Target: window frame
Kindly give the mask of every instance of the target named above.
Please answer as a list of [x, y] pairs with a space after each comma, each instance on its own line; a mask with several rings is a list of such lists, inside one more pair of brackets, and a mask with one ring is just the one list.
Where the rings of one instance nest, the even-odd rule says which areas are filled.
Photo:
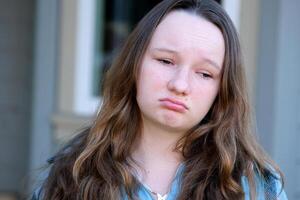
[[76, 33], [75, 68], [74, 101], [74, 112], [78, 114], [89, 115], [94, 114], [101, 101], [101, 98], [93, 96], [93, 71], [95, 55], [94, 53], [95, 49], [95, 42], [96, 20], [96, 7], [97, 3], [96, 0], [78, 0], [77, 13], [77, 26]]

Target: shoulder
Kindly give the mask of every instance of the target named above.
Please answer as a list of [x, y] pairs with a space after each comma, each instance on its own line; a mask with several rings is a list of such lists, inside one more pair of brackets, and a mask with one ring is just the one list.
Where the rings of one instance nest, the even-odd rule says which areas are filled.
[[85, 141], [89, 131], [89, 127], [78, 134], [72, 139], [59, 151], [53, 156], [48, 159], [45, 170], [45, 179], [44, 177], [39, 187], [35, 189], [31, 196], [31, 200], [39, 200], [43, 199], [43, 196], [46, 195], [47, 191], [51, 190], [51, 188], [58, 188], [63, 186], [57, 184], [61, 182], [68, 183], [72, 185], [73, 181], [72, 174], [72, 170], [73, 164], [77, 157], [85, 146]]
[[264, 179], [266, 180], [260, 181], [263, 183], [263, 187], [265, 195], [269, 199], [273, 199], [286, 200], [287, 198], [287, 197], [282, 184], [282, 178], [281, 176], [275, 173], [269, 172], [268, 176]]
[[[278, 174], [274, 173], [268, 172], [264, 178], [258, 175], [255, 178], [257, 197], [257, 199], [266, 200], [264, 199], [273, 200], [286, 200], [288, 199], [285, 192], [283, 188], [282, 181], [281, 177]], [[242, 176], [242, 181], [241, 179], [243, 190], [244, 188], [245, 196], [245, 200], [249, 200], [250, 198], [250, 189], [248, 179], [246, 176]]]
[[41, 200], [42, 198], [41, 199], [42, 194], [41, 196], [42, 191], [42, 187], [38, 187], [40, 188], [35, 189], [35, 191], [33, 192], [31, 197], [30, 200]]

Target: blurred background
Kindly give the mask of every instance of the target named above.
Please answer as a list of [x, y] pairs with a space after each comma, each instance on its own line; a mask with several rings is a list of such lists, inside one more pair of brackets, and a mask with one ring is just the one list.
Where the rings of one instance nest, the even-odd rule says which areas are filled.
[[[34, 186], [37, 177], [43, 178], [45, 172], [41, 168], [49, 157], [74, 133], [90, 123], [101, 101], [101, 82], [103, 74], [109, 65], [115, 52], [122, 44], [125, 38], [140, 18], [160, 0], [0, 0], [0, 157], [0, 200], [11, 200], [24, 199], [26, 195]], [[299, 61], [300, 57], [300, 0], [220, 0], [219, 2], [227, 11], [233, 20], [240, 35], [249, 86], [250, 96], [256, 118], [258, 138], [266, 150], [282, 169], [286, 177], [286, 191], [290, 200], [300, 200], [300, 81], [299, 77], [300, 71]]]

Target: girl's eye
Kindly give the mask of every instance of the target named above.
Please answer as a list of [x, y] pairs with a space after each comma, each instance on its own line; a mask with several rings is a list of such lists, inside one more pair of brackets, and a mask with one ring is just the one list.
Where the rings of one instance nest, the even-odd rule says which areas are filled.
[[174, 64], [171, 62], [173, 61], [171, 61], [167, 59], [156, 59], [163, 64], [168, 65]]
[[210, 73], [200, 72], [196, 72], [198, 75], [205, 79], [209, 79], [212, 78], [212, 75], [208, 74]]

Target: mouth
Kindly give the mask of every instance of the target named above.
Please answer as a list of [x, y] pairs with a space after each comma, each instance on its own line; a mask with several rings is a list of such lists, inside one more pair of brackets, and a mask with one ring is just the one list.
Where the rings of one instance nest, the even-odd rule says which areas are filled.
[[182, 102], [174, 99], [168, 98], [162, 98], [164, 99], [159, 99], [159, 102], [160, 100], [162, 106], [170, 110], [172, 110], [177, 112], [184, 113], [187, 109], [188, 111], [188, 107]]

